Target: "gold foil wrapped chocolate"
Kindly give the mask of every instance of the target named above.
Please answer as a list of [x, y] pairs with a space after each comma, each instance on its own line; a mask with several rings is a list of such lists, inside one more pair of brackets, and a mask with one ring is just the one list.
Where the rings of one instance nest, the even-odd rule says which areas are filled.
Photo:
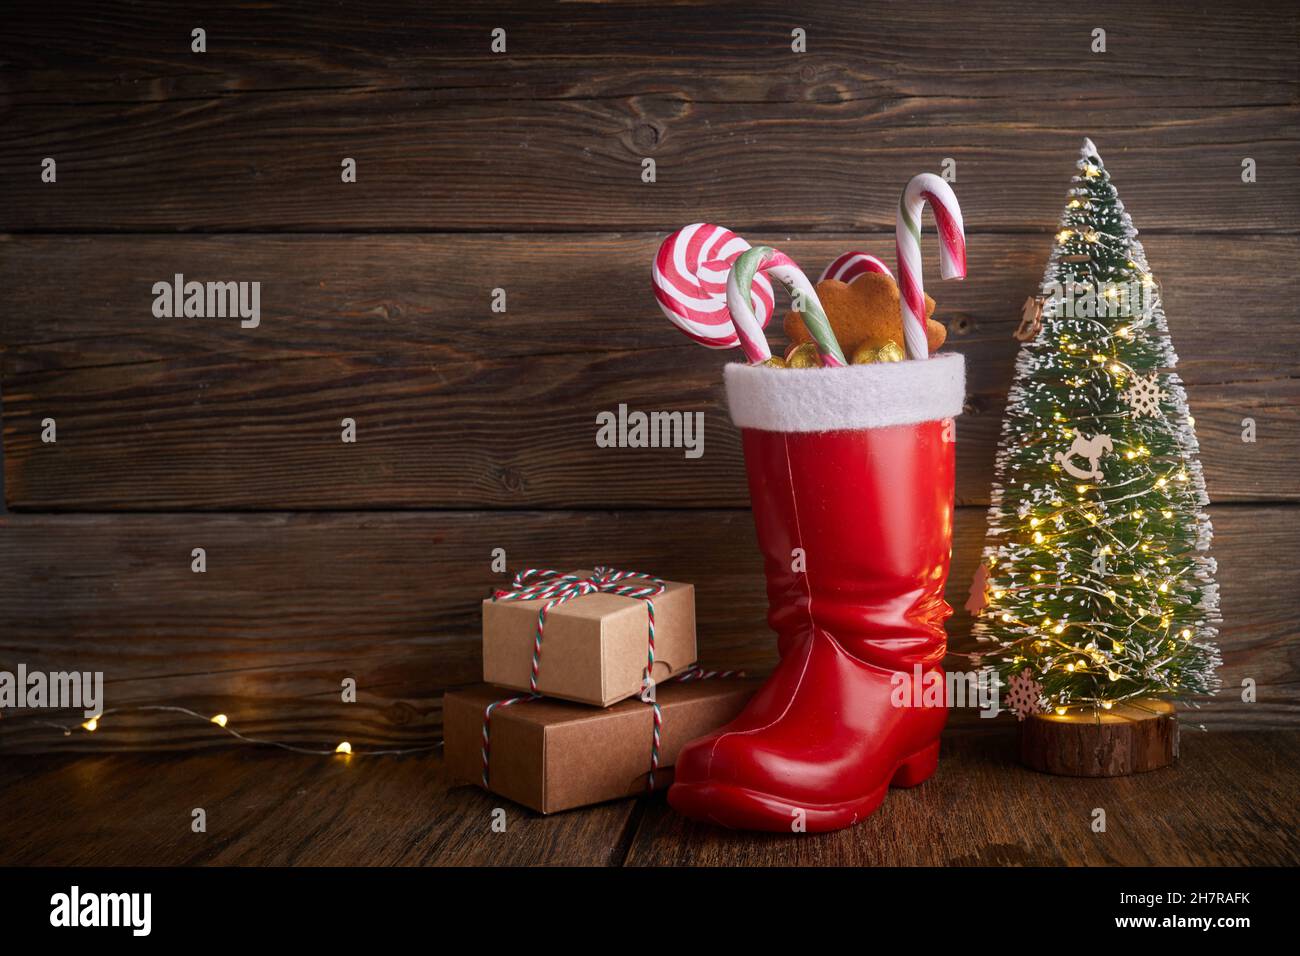
[[852, 357], [852, 364], [870, 364], [886, 362], [898, 362], [904, 360], [905, 356], [903, 350], [893, 341], [891, 340], [879, 345], [868, 343], [864, 344], [855, 351]]
[[816, 368], [821, 367], [821, 357], [816, 344], [812, 342], [806, 342], [795, 347], [789, 351], [786, 357], [786, 365], [790, 368]]

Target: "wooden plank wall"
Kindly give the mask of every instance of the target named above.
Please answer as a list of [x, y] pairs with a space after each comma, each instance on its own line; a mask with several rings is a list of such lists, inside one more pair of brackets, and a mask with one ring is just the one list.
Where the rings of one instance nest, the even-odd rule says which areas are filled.
[[[1296, 320], [1300, 193], [1296, 10], [1278, 1], [1227, 12], [1218, 3], [1100, 2], [1083, 9], [982, 3], [685, 5], [459, 4], [454, 17], [422, 4], [50, 4], [7, 20], [0, 65], [0, 291], [0, 400], [3, 404], [4, 514], [0, 516], [0, 667], [104, 669], [110, 704], [173, 704], [229, 713], [244, 731], [299, 742], [421, 743], [438, 735], [440, 692], [477, 676], [477, 602], [493, 583], [491, 549], [505, 548], [511, 565], [618, 563], [698, 582], [704, 660], [759, 670], [772, 663], [737, 436], [720, 409], [722, 355], [697, 348], [670, 329], [648, 295], [649, 258], [665, 232], [705, 218], [782, 246], [811, 271], [849, 247], [891, 256], [895, 195], [909, 175], [953, 159], [969, 233], [970, 280], [931, 289], [970, 370], [970, 404], [959, 424], [958, 518], [950, 593], [954, 647], [970, 649], [965, 593], [980, 545], [997, 430], [1015, 355], [1019, 305], [1039, 280], [1082, 135], [1094, 137], [1137, 223], [1163, 292], [1198, 428], [1217, 530], [1228, 690], [1200, 712], [1207, 726], [1300, 726], [1299, 581], [1300, 324]], [[225, 741], [200, 723], [154, 715], [108, 722], [93, 741], [38, 727], [22, 715], [0, 720], [0, 748], [197, 747]], [[705, 412], [705, 455], [595, 447], [595, 414], [619, 406]], [[154, 319], [151, 285], [178, 272], [189, 278], [262, 282], [261, 326], [243, 330], [235, 319]], [[339, 703], [339, 680], [358, 679], [359, 703]], [[341, 418], [357, 420], [358, 442], [339, 442]], [[507, 29], [507, 53], [489, 52], [490, 30]], [[208, 573], [190, 573], [193, 547], [207, 549]], [[339, 182], [342, 158], [357, 159], [358, 182]], [[189, 52], [193, 27], [207, 30], [208, 53]], [[58, 444], [41, 443], [42, 419], [57, 419]], [[1243, 678], [1259, 682], [1259, 702], [1239, 701]], [[790, 52], [794, 27], [808, 31], [808, 53]], [[56, 158], [57, 183], [40, 182], [42, 158]], [[1093, 28], [1107, 30], [1107, 53], [1089, 52]], [[1243, 158], [1256, 160], [1258, 182], [1241, 182]], [[641, 182], [642, 159], [656, 160], [657, 182]], [[507, 313], [490, 310], [494, 288], [507, 291]], [[1241, 441], [1244, 418], [1254, 419], [1258, 441]]]

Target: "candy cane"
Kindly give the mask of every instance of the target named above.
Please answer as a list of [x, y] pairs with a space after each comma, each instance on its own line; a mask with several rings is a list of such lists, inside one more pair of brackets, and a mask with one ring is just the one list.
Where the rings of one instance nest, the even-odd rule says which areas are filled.
[[921, 232], [921, 212], [926, 202], [930, 203], [940, 234], [940, 264], [942, 279], [964, 278], [966, 274], [966, 253], [963, 220], [957, 200], [949, 185], [935, 174], [923, 173], [911, 178], [900, 198], [896, 228], [896, 242], [904, 337], [908, 359], [928, 359], [925, 297], [923, 289], [920, 240]]
[[819, 278], [819, 282], [829, 279], [837, 280], [849, 284], [862, 275], [870, 273], [881, 274], [893, 279], [893, 274], [883, 261], [867, 253], [854, 251], [842, 254], [828, 265]]
[[765, 338], [750, 305], [751, 292], [756, 273], [760, 270], [775, 278], [785, 286], [794, 300], [807, 328], [820, 347], [823, 367], [843, 366], [848, 364], [840, 347], [814, 288], [806, 276], [788, 256], [769, 247], [757, 246], [741, 254], [734, 263], [727, 282], [727, 303], [743, 346], [754, 364], [771, 356]]
[[[749, 243], [726, 228], [707, 223], [696, 223], [684, 227], [666, 238], [659, 249], [652, 267], [654, 293], [664, 314], [691, 339], [710, 348], [721, 349], [735, 347], [740, 341], [726, 305], [726, 281], [731, 265], [740, 254], [751, 247]], [[760, 327], [766, 326], [773, 312], [774, 302], [773, 290], [768, 280], [760, 275], [755, 292]]]

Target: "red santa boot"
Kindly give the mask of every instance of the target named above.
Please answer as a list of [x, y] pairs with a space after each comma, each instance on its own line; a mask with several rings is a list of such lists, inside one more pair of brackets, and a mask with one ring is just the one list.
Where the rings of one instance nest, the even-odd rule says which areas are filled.
[[941, 662], [947, 646], [943, 623], [952, 611], [942, 598], [950, 556], [954, 489], [954, 425], [964, 399], [964, 360], [954, 353], [923, 360], [798, 371], [731, 364], [725, 374], [732, 419], [741, 429], [758, 542], [765, 559], [770, 624], [778, 636], [780, 665], [738, 718], [717, 732], [688, 744], [677, 759], [669, 804], [687, 816], [732, 827], [776, 831], [823, 831], [849, 826], [874, 812], [890, 786], [913, 786], [927, 779], [936, 768], [946, 711]]

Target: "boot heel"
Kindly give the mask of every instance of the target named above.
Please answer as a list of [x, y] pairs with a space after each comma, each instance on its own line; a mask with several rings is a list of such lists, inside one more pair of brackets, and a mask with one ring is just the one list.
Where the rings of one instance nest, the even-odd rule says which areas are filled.
[[904, 788], [917, 786], [932, 776], [937, 767], [940, 743], [936, 741], [904, 760], [895, 771], [890, 786]]

